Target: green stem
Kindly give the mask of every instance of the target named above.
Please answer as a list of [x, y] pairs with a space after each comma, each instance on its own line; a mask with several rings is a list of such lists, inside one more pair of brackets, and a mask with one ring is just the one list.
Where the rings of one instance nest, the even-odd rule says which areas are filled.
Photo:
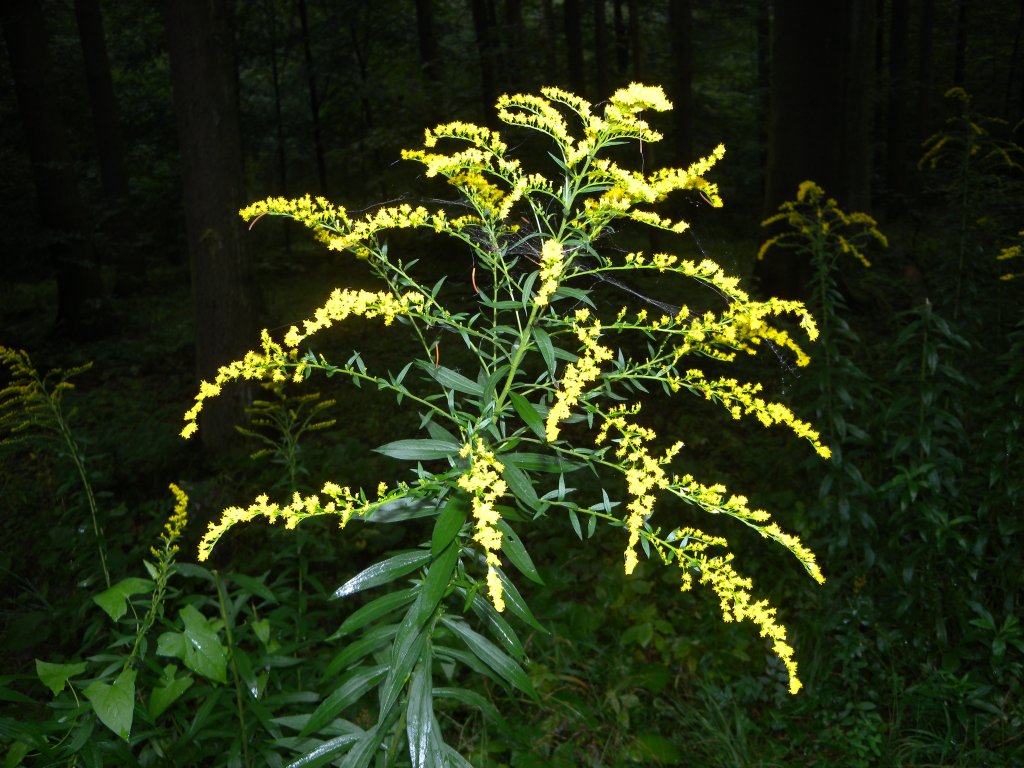
[[230, 658], [235, 692], [236, 703], [244, 765], [249, 767], [250, 763], [248, 752], [248, 741], [241, 685], [235, 657], [231, 624], [227, 613], [222, 582], [218, 571], [214, 570], [213, 573], [215, 580], [221, 616], [224, 623], [229, 654]]

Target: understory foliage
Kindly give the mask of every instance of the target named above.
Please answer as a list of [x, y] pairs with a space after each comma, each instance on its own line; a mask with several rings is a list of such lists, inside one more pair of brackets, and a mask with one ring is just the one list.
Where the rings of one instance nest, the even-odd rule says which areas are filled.
[[[247, 507], [227, 507], [199, 544], [201, 561], [232, 526], [264, 517], [292, 528], [309, 517], [333, 516], [342, 528], [356, 520], [372, 523], [427, 518], [433, 530], [428, 541], [368, 567], [333, 592], [337, 598], [404, 580], [405, 586], [371, 601], [349, 616], [334, 637], [346, 643], [330, 667], [336, 684], [299, 733], [312, 741], [302, 765], [345, 754], [344, 766], [368, 766], [382, 751], [389, 766], [404, 752], [414, 766], [467, 764], [445, 740], [434, 703], [445, 698], [491, 713], [458, 670], [462, 668], [536, 698], [521, 642], [506, 615], [539, 632], [544, 629], [524, 600], [508, 565], [536, 583], [542, 580], [522, 540], [527, 529], [569, 521], [581, 540], [594, 536], [599, 523], [622, 532], [624, 570], [631, 575], [644, 557], [675, 568], [682, 591], [697, 583], [712, 588], [725, 621], [751, 621], [787, 668], [791, 693], [801, 689], [792, 648], [772, 606], [753, 595], [751, 580], [736, 570], [726, 537], [703, 529], [698, 513], [727, 517], [786, 548], [816, 581], [824, 581], [812, 552], [744, 498], [674, 468], [686, 454], [678, 435], [663, 441], [644, 420], [646, 402], [686, 394], [720, 406], [730, 417], [785, 427], [826, 459], [830, 452], [813, 429], [783, 404], [763, 399], [760, 386], [719, 373], [722, 365], [771, 347], [805, 365], [809, 358], [780, 321], [790, 316], [811, 340], [818, 336], [815, 322], [799, 301], [754, 300], [715, 263], [686, 261], [668, 253], [621, 255], [603, 243], [615, 223], [625, 220], [679, 234], [689, 226], [653, 210], [670, 193], [691, 190], [720, 207], [718, 189], [704, 177], [725, 152], [722, 146], [685, 169], [631, 171], [609, 157], [612, 147], [660, 140], [642, 114], [671, 108], [660, 88], [633, 85], [614, 94], [599, 114], [588, 101], [556, 88], [500, 98], [497, 117], [510, 126], [539, 133], [556, 173], [529, 172], [496, 131], [466, 123], [448, 123], [426, 131], [424, 148], [403, 153], [458, 191], [457, 209], [386, 205], [358, 218], [323, 198], [266, 199], [241, 211], [248, 222], [267, 215], [289, 217], [309, 227], [327, 247], [363, 259], [382, 287], [376, 291], [339, 288], [309, 318], [277, 339], [264, 330], [259, 349], [221, 368], [214, 381], [203, 383], [181, 433], [187, 438], [198, 430], [202, 405], [234, 380], [294, 381], [337, 376], [392, 393], [397, 403], [418, 412], [422, 436], [396, 440], [375, 449], [409, 466], [398, 479], [383, 478], [376, 489], [350, 488], [341, 477], [326, 480], [319, 493], [275, 500], [262, 493]], [[464, 245], [473, 296], [465, 309], [442, 280], [426, 285], [385, 239], [393, 230], [421, 228]], [[359, 351], [340, 361], [314, 352], [314, 337], [350, 317], [412, 335], [418, 351], [401, 370], [374, 370]], [[702, 309], [659, 301], [619, 303], [642, 295], [624, 282], [648, 276], [680, 296], [693, 284], [707, 287]], [[366, 726], [339, 718], [377, 689], [376, 714]], [[609, 299], [602, 288], [625, 288], [621, 298]], [[449, 357], [469, 361], [452, 368]]]

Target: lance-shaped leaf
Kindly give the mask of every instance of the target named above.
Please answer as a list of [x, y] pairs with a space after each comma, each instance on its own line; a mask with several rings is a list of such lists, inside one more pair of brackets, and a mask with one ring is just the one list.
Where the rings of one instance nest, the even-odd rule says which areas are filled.
[[465, 523], [470, 508], [470, 504], [467, 496], [463, 494], [454, 494], [448, 501], [438, 516], [432, 533], [431, 546], [432, 555], [436, 556], [446, 548], [455, 539]]
[[532, 560], [520, 538], [505, 519], [500, 519], [496, 525], [502, 534], [502, 552], [516, 568], [528, 578], [539, 584], [544, 584]]
[[400, 553], [373, 565], [361, 572], [337, 589], [331, 597], [336, 598], [346, 597], [357, 592], [385, 584], [413, 571], [429, 562], [431, 555], [429, 551], [423, 550], [411, 550]]
[[413, 768], [435, 768], [443, 764], [443, 740], [433, 707], [433, 692], [431, 666], [431, 656], [429, 647], [424, 653], [410, 683], [406, 714], [406, 728], [410, 760]]
[[510, 399], [516, 411], [523, 420], [539, 438], [544, 439], [546, 435], [545, 416], [541, 414], [539, 407], [533, 404], [517, 392], [512, 391], [509, 394]]
[[294, 761], [288, 764], [287, 768], [317, 768], [327, 764], [361, 738], [364, 733], [361, 729], [358, 733], [343, 734], [321, 744], [311, 751]]
[[372, 667], [365, 667], [353, 670], [333, 692], [320, 704], [302, 730], [299, 736], [307, 736], [317, 731], [332, 720], [347, 707], [353, 704], [374, 687], [384, 678], [388, 671], [388, 665], [380, 665]]
[[404, 439], [391, 442], [374, 449], [374, 451], [397, 459], [409, 461], [421, 461], [447, 458], [459, 453], [461, 446], [456, 443], [425, 438], [417, 439]]
[[416, 598], [419, 589], [410, 587], [380, 597], [363, 606], [350, 615], [342, 624], [337, 631], [330, 636], [328, 640], [337, 640], [401, 608]]
[[441, 621], [466, 644], [470, 651], [503, 679], [511, 685], [537, 700], [537, 695], [529, 678], [523, 669], [509, 656], [503, 652], [489, 640], [472, 629], [465, 622], [446, 617], [442, 617]]

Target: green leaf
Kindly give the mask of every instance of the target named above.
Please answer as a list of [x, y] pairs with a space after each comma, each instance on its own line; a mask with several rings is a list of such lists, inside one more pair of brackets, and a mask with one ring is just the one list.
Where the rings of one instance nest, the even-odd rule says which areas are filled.
[[539, 699], [529, 678], [521, 667], [510, 657], [497, 648], [491, 641], [473, 630], [465, 622], [442, 616], [441, 621], [458, 636], [477, 657], [493, 670], [504, 680], [525, 693], [535, 700]]
[[456, 701], [464, 705], [478, 709], [486, 718], [494, 723], [501, 729], [506, 732], [510, 730], [508, 724], [493, 705], [483, 696], [477, 692], [461, 688], [449, 687], [434, 687], [433, 692], [434, 699], [448, 699]]
[[364, 732], [344, 734], [321, 744], [311, 751], [305, 754], [296, 760], [288, 764], [287, 768], [317, 768], [328, 763], [339, 754], [344, 751], [354, 742], [360, 739]]
[[190, 605], [186, 605], [181, 611], [179, 615], [185, 627], [184, 632], [165, 632], [158, 639], [157, 654], [178, 658], [190, 669], [206, 678], [217, 682], [226, 683], [227, 651], [221, 643], [217, 634], [199, 611]]
[[406, 614], [392, 650], [391, 669], [387, 679], [381, 687], [379, 721], [383, 721], [389, 714], [426, 644], [426, 638], [423, 631], [433, 615], [447, 590], [457, 565], [461, 551], [457, 543], [453, 542], [432, 562], [422, 583], [419, 596]]
[[100, 682], [91, 683], [84, 691], [85, 697], [90, 701], [97, 716], [103, 724], [125, 741], [129, 739], [134, 713], [135, 679], [136, 672], [132, 669], [123, 669], [111, 686]]
[[66, 684], [67, 680], [84, 672], [86, 668], [86, 663], [82, 662], [67, 664], [56, 664], [36, 659], [35, 663], [37, 675], [42, 682], [51, 690], [54, 695], [59, 694]]
[[533, 326], [531, 330], [534, 340], [543, 359], [547, 368], [549, 376], [554, 380], [556, 368], [555, 353], [549, 334], [541, 328], [537, 326]]
[[537, 620], [513, 582], [508, 578], [503, 569], [499, 568], [495, 570], [502, 584], [505, 603], [511, 613], [529, 625], [544, 633], [549, 632]]
[[535, 510], [539, 502], [539, 498], [531, 480], [523, 470], [511, 463], [503, 463], [502, 477], [515, 497], [528, 509]]
[[585, 466], [583, 463], [566, 461], [558, 457], [545, 454], [526, 452], [508, 452], [501, 454], [501, 460], [503, 464], [511, 463], [521, 469], [528, 471], [536, 471], [552, 473], [569, 473]]
[[415, 599], [418, 593], [418, 588], [410, 587], [380, 597], [365, 605], [353, 613], [346, 619], [335, 633], [330, 636], [328, 640], [336, 640], [359, 629], [396, 610]]
[[340, 653], [332, 659], [324, 671], [323, 676], [329, 678], [351, 667], [366, 656], [381, 648], [394, 639], [398, 631], [398, 624], [375, 627], [357, 640], [346, 645]]
[[165, 684], [153, 689], [150, 696], [148, 707], [148, 712], [151, 718], [155, 720], [193, 684], [194, 680], [191, 676], [177, 678], [173, 676], [170, 680], [161, 681]]
[[151, 580], [135, 577], [130, 577], [123, 580], [91, 598], [100, 607], [115, 621], [119, 620], [127, 611], [127, 598], [132, 595], [152, 591], [155, 585]]
[[436, 513], [436, 501], [431, 499], [403, 496], [383, 504], [373, 510], [369, 516], [355, 519], [370, 523], [395, 523], [423, 517], [431, 516]]
[[386, 732], [379, 724], [363, 734], [341, 764], [341, 768], [367, 768], [377, 752]]
[[544, 417], [539, 408], [517, 392], [511, 391], [509, 396], [514, 408], [522, 419], [539, 438], [546, 439], [546, 429]]
[[459, 453], [461, 446], [456, 443], [432, 439], [421, 438], [419, 439], [404, 439], [391, 442], [374, 449], [374, 451], [400, 460], [415, 461], [441, 459], [450, 457]]
[[515, 567], [528, 578], [536, 583], [543, 585], [544, 583], [537, 570], [530, 556], [518, 535], [504, 519], [500, 519], [496, 526], [502, 534], [502, 545], [501, 550]]
[[422, 361], [418, 361], [419, 365], [433, 378], [444, 387], [477, 397], [482, 397], [484, 390], [480, 384], [471, 380], [459, 373], [443, 366], [435, 368], [429, 363]]
[[431, 560], [431, 552], [424, 550], [408, 550], [373, 565], [363, 571], [338, 588], [333, 594], [333, 598], [347, 597], [360, 591], [388, 583], [415, 570]]
[[468, 498], [463, 494], [455, 494], [449, 498], [447, 503], [438, 516], [433, 530], [431, 542], [431, 552], [435, 557], [456, 538], [466, 521], [470, 506]]
[[[525, 654], [523, 647], [517, 635], [511, 626], [497, 611], [488, 598], [479, 592], [474, 595], [472, 603], [472, 608], [474, 612], [484, 623], [492, 636], [496, 638], [510, 655], [517, 659], [522, 660]], [[465, 589], [459, 588], [458, 593], [465, 598], [467, 593]]]
[[262, 580], [267, 576], [265, 575], [259, 579], [240, 573], [230, 573], [227, 577], [252, 595], [276, 604], [278, 601], [272, 590]]
[[441, 754], [436, 719], [433, 708], [431, 657], [428, 647], [414, 673], [410, 684], [406, 712], [406, 729], [410, 761], [414, 768], [425, 768], [438, 765], [437, 761]]
[[388, 665], [379, 665], [371, 667], [363, 667], [353, 670], [341, 683], [316, 709], [299, 735], [307, 736], [318, 731], [330, 722], [347, 707], [355, 703], [384, 678], [388, 671]]

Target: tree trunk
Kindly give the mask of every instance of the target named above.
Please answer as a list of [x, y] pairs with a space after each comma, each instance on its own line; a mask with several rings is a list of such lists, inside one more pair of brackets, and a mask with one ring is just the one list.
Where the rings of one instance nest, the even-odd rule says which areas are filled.
[[320, 121], [320, 110], [321, 102], [317, 87], [316, 71], [311, 47], [307, 8], [305, 0], [298, 0], [298, 8], [303, 49], [307, 80], [315, 158], [320, 195], [329, 196], [324, 146]]
[[620, 77], [625, 75], [629, 68], [629, 38], [623, 10], [624, 0], [613, 0], [613, 24], [615, 43], [615, 50], [616, 72]]
[[9, 0], [0, 4], [0, 20], [10, 61], [19, 112], [23, 125], [36, 191], [42, 235], [57, 282], [57, 324], [72, 336], [87, 333], [86, 324], [93, 319], [88, 310], [100, 302], [102, 295], [100, 272], [95, 257], [87, 215], [79, 193], [62, 116], [56, 103], [56, 84], [52, 74], [42, 9], [36, 0]]
[[609, 40], [606, 9], [606, 0], [593, 0], [594, 22], [594, 44], [595, 58], [596, 92], [597, 99], [605, 99], [610, 95], [611, 91], [609, 68]]
[[553, 0], [542, 0], [542, 11], [544, 26], [544, 48], [543, 52], [545, 77], [553, 81], [558, 77], [558, 70], [556, 53], [558, 46], [555, 16]]
[[[775, 6], [772, 48], [770, 126], [764, 215], [771, 215], [783, 201], [793, 198], [800, 182], [811, 178], [848, 211], [868, 209], [871, 160], [869, 134], [871, 114], [870, 104], [873, 45], [874, 4], [848, 0], [823, 3], [818, 0], [788, 0]], [[780, 251], [758, 264], [756, 271], [763, 292], [784, 297], [802, 297], [810, 272], [810, 263], [790, 252]]]
[[567, 53], [569, 89], [582, 97], [585, 90], [584, 64], [580, 0], [564, 0], [564, 25]]
[[437, 66], [438, 48], [434, 12], [433, 0], [415, 0], [419, 52], [421, 65], [424, 73], [429, 81], [436, 83], [440, 74]]
[[693, 67], [692, 44], [692, 0], [669, 0], [669, 18], [672, 59], [672, 75], [670, 89], [670, 97], [674, 104], [673, 117], [673, 125], [675, 136], [676, 165], [680, 163], [684, 165], [692, 160], [694, 149], [693, 126], [693, 98], [692, 87]]
[[889, 87], [887, 103], [886, 136], [886, 149], [887, 212], [898, 215], [907, 191], [907, 165], [906, 106], [908, 98], [909, 34], [909, 0], [892, 0], [890, 11], [889, 60]]
[[115, 96], [106, 47], [99, 0], [75, 0], [74, 6], [82, 50], [84, 70], [89, 96], [102, 187], [107, 207], [106, 231], [114, 246], [116, 267], [115, 289], [118, 294], [131, 294], [143, 281], [145, 266], [143, 251], [131, 248], [128, 242], [131, 225], [131, 212], [128, 201], [129, 183], [117, 101]]
[[629, 14], [628, 25], [631, 59], [631, 75], [634, 81], [642, 82], [644, 77], [644, 68], [642, 58], [643, 51], [642, 46], [642, 35], [639, 14], [640, 0], [629, 0], [628, 5]]
[[522, 9], [522, 0], [506, 0], [505, 7], [505, 20], [502, 38], [504, 45], [504, 59], [503, 66], [504, 78], [507, 82], [509, 89], [513, 91], [521, 91], [523, 84], [525, 67], [516, 66], [515, 61], [523, 58], [522, 50], [525, 28]]
[[488, 0], [470, 0], [473, 20], [480, 62], [481, 92], [481, 103], [485, 123], [493, 127], [497, 124], [494, 108], [497, 98], [497, 52], [499, 43], [496, 32], [496, 22], [493, 11], [493, 3]]
[[771, 60], [771, 0], [759, 0], [755, 18], [757, 48], [756, 81], [757, 85], [756, 116], [759, 165], [761, 176], [762, 195], [764, 191], [764, 176], [767, 163], [767, 157]]
[[[230, 0], [163, 1], [162, 8], [166, 29], [181, 158], [186, 227], [191, 273], [198, 379], [213, 380], [219, 367], [240, 357], [257, 342], [255, 322], [257, 297], [243, 223], [237, 213], [245, 202], [242, 191], [243, 171]], [[249, 395], [247, 388], [236, 384], [207, 404], [201, 415], [201, 435], [206, 446], [221, 447], [233, 437], [235, 425], [242, 422]]]

